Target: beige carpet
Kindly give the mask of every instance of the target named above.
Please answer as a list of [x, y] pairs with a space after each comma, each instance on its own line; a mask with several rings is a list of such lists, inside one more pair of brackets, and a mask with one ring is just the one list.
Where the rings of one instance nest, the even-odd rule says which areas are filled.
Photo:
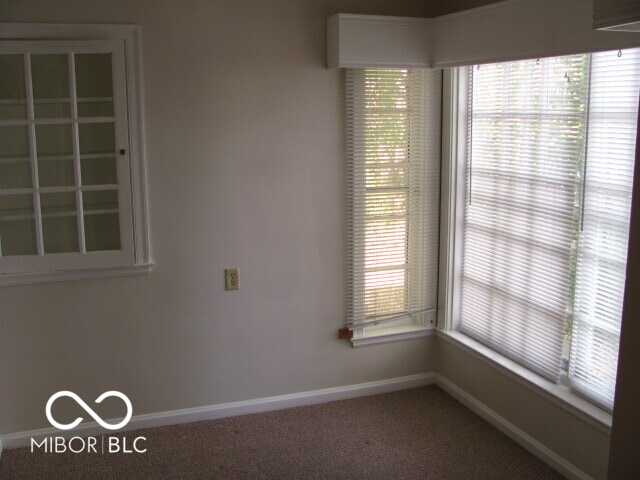
[[351, 479], [366, 480], [415, 479], [484, 479], [524, 480], [529, 479], [560, 479], [564, 478], [435, 386], [429, 386], [405, 391], [278, 411], [124, 433], [129, 439], [141, 434], [147, 437], [145, 454], [56, 454], [30, 453], [29, 449], [6, 450], [0, 461], [0, 480], [50, 479], [115, 479], [119, 480], [134, 479]]

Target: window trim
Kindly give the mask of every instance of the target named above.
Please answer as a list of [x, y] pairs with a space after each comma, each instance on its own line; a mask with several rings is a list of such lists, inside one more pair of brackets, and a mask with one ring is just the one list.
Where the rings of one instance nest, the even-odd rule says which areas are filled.
[[0, 23], [0, 41], [23, 40], [49, 41], [54, 40], [80, 41], [85, 40], [115, 40], [123, 42], [126, 75], [125, 82], [128, 109], [129, 137], [129, 157], [133, 246], [133, 261], [130, 265], [115, 267], [59, 270], [30, 273], [14, 273], [0, 275], [0, 287], [5, 286], [85, 279], [148, 274], [154, 265], [150, 252], [144, 152], [141, 70], [139, 51], [140, 35], [138, 25], [45, 24]]
[[606, 434], [610, 436], [613, 417], [611, 413], [572, 391], [567, 385], [554, 383], [464, 334], [458, 331], [437, 329], [437, 337], [441, 340], [464, 352], [468, 353], [497, 372], [524, 386], [536, 394], [543, 397], [559, 407]]
[[384, 325], [371, 327], [361, 328], [354, 331], [354, 336], [351, 341], [353, 347], [359, 347], [400, 341], [435, 336], [436, 334], [436, 328], [413, 324], [411, 325]]
[[[348, 324], [353, 333], [351, 342], [354, 347], [392, 342], [429, 336], [434, 335], [437, 316], [437, 291], [434, 300], [435, 305], [422, 313], [411, 313], [405, 312], [392, 316], [393, 320], [383, 319], [379, 322]], [[440, 113], [442, 85], [440, 72], [436, 75], [431, 72], [426, 72], [424, 80], [424, 88], [430, 91], [419, 103], [425, 123], [429, 118], [430, 104], [437, 105], [438, 111], [438, 125], [441, 121]], [[409, 289], [419, 290], [426, 288], [427, 280], [414, 282], [428, 273], [428, 269], [423, 268], [422, 263], [429, 262], [428, 258], [419, 259], [409, 253], [407, 268], [415, 281], [405, 280], [405, 285], [409, 285]], [[440, 137], [439, 130], [435, 140], [425, 141], [423, 148], [424, 160], [427, 168], [434, 163], [439, 165]], [[364, 195], [365, 189], [358, 182], [359, 175], [349, 177], [349, 187], [350, 195]], [[365, 274], [361, 264], [356, 262], [364, 260], [358, 256], [349, 259], [352, 263], [350, 272], [349, 281], [353, 280], [352, 275]], [[363, 220], [360, 215], [352, 211], [349, 215], [348, 224], [350, 229], [355, 227], [359, 220]], [[347, 111], [359, 112], [362, 117], [364, 112], [360, 112], [360, 105], [354, 100], [353, 104], [347, 104]], [[428, 195], [430, 191], [436, 193], [439, 201], [439, 184], [432, 191], [424, 184], [424, 189], [419, 197]], [[364, 81], [364, 69], [358, 69], [362, 72], [351, 72], [354, 83], [361, 74]], [[427, 247], [428, 235], [420, 235], [419, 243], [425, 242], [423, 249]], [[356, 235], [364, 234], [363, 232], [350, 230], [350, 243]], [[433, 244], [439, 259], [439, 241], [437, 240]], [[438, 278], [435, 274], [431, 281], [437, 290]], [[417, 175], [423, 182], [427, 181], [428, 174]], [[348, 301], [354, 301], [358, 295], [350, 296]], [[410, 223], [412, 216], [407, 214], [406, 221]], [[435, 227], [439, 228], [439, 220], [436, 216]], [[437, 98], [431, 98], [435, 92], [437, 83]], [[352, 157], [349, 161], [350, 166], [356, 159]], [[439, 209], [436, 205], [435, 215], [439, 215]], [[356, 311], [350, 309], [350, 316]], [[435, 260], [435, 269], [439, 260]], [[353, 285], [353, 290], [360, 288]], [[409, 297], [416, 297], [409, 292]], [[420, 225], [414, 225], [410, 228], [415, 228]], [[354, 282], [360, 286], [362, 282]], [[388, 70], [397, 70], [392, 67]], [[413, 244], [412, 250], [417, 247]], [[351, 202], [349, 208], [353, 208]]]
[[460, 154], [466, 158], [466, 110], [468, 90], [466, 86], [468, 78], [466, 67], [443, 68], [442, 145], [441, 186], [440, 263], [437, 338], [471, 355], [496, 371], [517, 382], [608, 435], [611, 431], [612, 414], [571, 391], [567, 385], [556, 384], [531, 371], [512, 360], [458, 331], [460, 303], [460, 286], [462, 262], [462, 236], [458, 234], [463, 229], [465, 173], [464, 162], [459, 161]]
[[467, 137], [467, 126], [466, 115], [468, 88], [468, 67], [443, 68], [442, 145], [441, 186], [440, 263], [437, 336], [444, 341], [472, 355], [487, 365], [548, 399], [560, 407], [609, 435], [611, 431], [612, 413], [592, 401], [586, 399], [573, 391], [565, 384], [556, 384], [466, 335], [458, 330], [460, 313], [462, 254], [464, 219], [465, 163], [461, 158], [466, 159]]
[[443, 70], [442, 143], [441, 180], [440, 268], [437, 329], [445, 331], [457, 331], [459, 324], [463, 237], [458, 233], [463, 231], [464, 219], [464, 199], [465, 177], [464, 162], [458, 161], [461, 155], [466, 156], [467, 121], [465, 121], [468, 90], [465, 86], [468, 80], [465, 68], [454, 67]]

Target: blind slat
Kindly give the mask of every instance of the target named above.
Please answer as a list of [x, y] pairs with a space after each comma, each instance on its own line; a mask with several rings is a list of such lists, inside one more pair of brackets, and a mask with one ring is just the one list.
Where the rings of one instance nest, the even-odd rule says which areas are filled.
[[566, 345], [565, 337], [570, 338], [569, 378], [573, 389], [606, 408], [612, 408], [626, 265], [626, 254], [635, 151], [638, 93], [640, 86], [640, 49], [625, 50], [621, 57], [612, 52], [486, 65], [470, 70], [467, 177], [460, 330], [546, 377], [558, 381]]
[[620, 325], [624, 292], [630, 210], [635, 154], [637, 111], [640, 82], [640, 50], [625, 50], [621, 58], [608, 52], [592, 54], [590, 102], [584, 208], [582, 227], [579, 237], [576, 278], [575, 316], [571, 349], [570, 376], [572, 388], [610, 410], [613, 406], [618, 354]]
[[349, 242], [349, 291], [347, 324], [352, 329], [434, 313], [436, 304], [437, 283], [441, 77], [439, 72], [422, 70], [392, 69], [349, 69], [347, 73], [348, 200], [350, 205], [348, 220]]

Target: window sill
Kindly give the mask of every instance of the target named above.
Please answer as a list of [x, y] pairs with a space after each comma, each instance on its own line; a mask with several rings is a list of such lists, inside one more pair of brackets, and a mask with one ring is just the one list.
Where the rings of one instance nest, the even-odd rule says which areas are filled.
[[560, 407], [603, 432], [610, 435], [611, 431], [612, 415], [606, 411], [593, 404], [571, 391], [568, 386], [553, 383], [465, 335], [461, 332], [437, 330], [437, 337], [471, 354], [493, 368], [505, 374], [536, 393], [545, 397]]
[[351, 340], [353, 347], [357, 347], [387, 343], [431, 336], [435, 335], [435, 328], [413, 325], [398, 325], [396, 326], [370, 327], [364, 332], [358, 336], [354, 336]]
[[58, 271], [20, 274], [8, 274], [0, 275], [0, 287], [54, 282], [114, 277], [125, 276], [144, 275], [149, 274], [154, 264], [152, 263], [146, 263], [123, 267]]

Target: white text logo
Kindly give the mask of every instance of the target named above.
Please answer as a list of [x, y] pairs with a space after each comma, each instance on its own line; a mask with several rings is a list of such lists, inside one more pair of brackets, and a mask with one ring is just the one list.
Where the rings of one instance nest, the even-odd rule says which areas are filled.
[[74, 400], [102, 427], [109, 430], [117, 430], [127, 425], [131, 418], [132, 414], [132, 405], [127, 396], [120, 392], [116, 391], [109, 391], [101, 394], [94, 402], [100, 404], [105, 399], [111, 397], [117, 397], [124, 401], [127, 408], [127, 413], [124, 419], [120, 422], [116, 424], [110, 424], [106, 422], [74, 392], [66, 391], [60, 391], [50, 397], [46, 405], [46, 416], [50, 423], [55, 427], [61, 430], [69, 430], [74, 428], [84, 420], [81, 416], [71, 423], [65, 425], [58, 422], [52, 417], [51, 409], [54, 402], [61, 397], [68, 397]]
[[[43, 437], [38, 440], [31, 438], [31, 453], [37, 450], [47, 453], [94, 453], [98, 454], [113, 453], [145, 453], [146, 449], [144, 445], [147, 437], [139, 436], [132, 439], [125, 436], [103, 436], [97, 437], [92, 436], [84, 437], [76, 436], [69, 438], [65, 436]], [[66, 424], [61, 423], [54, 419], [52, 413], [53, 404], [61, 397], [67, 397], [72, 399], [102, 427], [108, 430], [116, 430], [124, 427], [131, 421], [133, 410], [132, 405], [128, 397], [119, 391], [109, 391], [102, 394], [93, 402], [100, 405], [106, 398], [115, 397], [123, 401], [127, 410], [124, 419], [116, 423], [110, 423], [104, 420], [85, 402], [76, 393], [69, 391], [60, 391], [51, 396], [47, 402], [45, 411], [48, 421], [59, 430], [71, 430], [77, 427], [84, 419], [80, 417], [76, 418], [73, 422]]]

